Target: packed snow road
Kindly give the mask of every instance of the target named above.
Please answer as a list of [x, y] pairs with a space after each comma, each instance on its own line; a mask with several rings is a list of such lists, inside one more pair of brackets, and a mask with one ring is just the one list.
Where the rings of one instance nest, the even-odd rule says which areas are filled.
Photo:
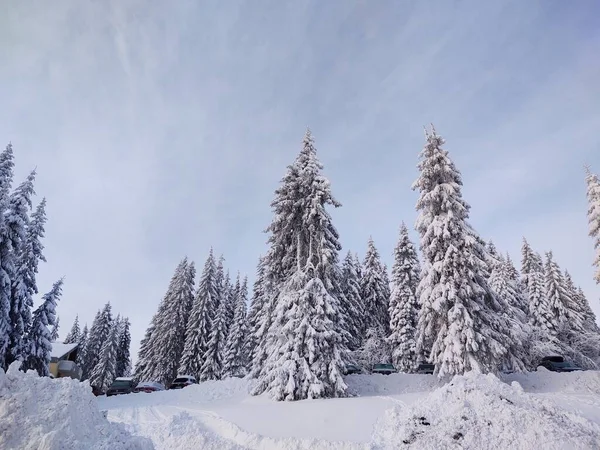
[[251, 384], [248, 380], [230, 379], [191, 386], [182, 390], [130, 395], [97, 399], [99, 408], [108, 411], [108, 420], [121, 423], [133, 434], [150, 438], [157, 449], [390, 449], [405, 448], [428, 449], [452, 448], [471, 449], [501, 448], [522, 449], [600, 449], [600, 372], [557, 374], [542, 370], [535, 373], [509, 375], [502, 382], [492, 376], [470, 375], [455, 378], [449, 385], [440, 386], [434, 377], [425, 375], [354, 375], [346, 378], [350, 389], [356, 396], [351, 398], [292, 402], [275, 402], [262, 396], [254, 397], [248, 394]]

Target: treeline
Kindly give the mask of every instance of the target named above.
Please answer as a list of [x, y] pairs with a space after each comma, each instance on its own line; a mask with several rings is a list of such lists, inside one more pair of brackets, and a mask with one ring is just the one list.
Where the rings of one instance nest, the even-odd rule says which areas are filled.
[[64, 341], [65, 344], [78, 343], [77, 363], [82, 370], [82, 380], [89, 380], [91, 386], [95, 386], [105, 391], [116, 378], [131, 375], [130, 343], [131, 345], [130, 323], [128, 318], [119, 316], [113, 319], [111, 306], [108, 302], [96, 315], [89, 331], [86, 323], [81, 330], [78, 315]]
[[58, 320], [56, 314], [56, 306], [61, 294], [63, 279], [57, 281], [49, 292], [43, 295], [38, 307], [34, 309], [34, 296], [38, 294], [36, 279], [40, 262], [45, 262], [42, 240], [45, 232], [46, 216], [46, 200], [42, 199], [34, 208], [33, 203], [35, 194], [34, 185], [36, 174], [35, 170], [30, 173], [22, 183], [12, 190], [14, 174], [14, 156], [12, 144], [8, 144], [4, 151], [0, 153], [0, 368], [6, 370], [12, 362], [21, 361], [21, 370], [34, 369], [41, 375], [48, 375], [52, 338], [58, 329]]
[[[420, 361], [435, 363], [437, 376], [446, 377], [472, 370], [485, 372], [532, 370], [541, 356], [558, 351], [586, 367], [596, 367], [600, 352], [600, 336], [595, 317], [586, 298], [567, 272], [561, 270], [550, 251], [542, 258], [524, 239], [520, 272], [508, 256], [480, 237], [468, 221], [470, 207], [462, 196], [462, 177], [443, 146], [444, 140], [434, 130], [428, 131], [418, 166], [420, 173], [412, 188], [418, 192], [416, 229], [420, 238], [420, 256], [402, 223], [390, 277], [371, 238], [362, 261], [351, 251], [340, 261], [341, 242], [326, 207], [339, 207], [319, 162], [311, 133], [307, 130], [299, 156], [288, 168], [271, 204], [275, 216], [267, 230], [269, 250], [259, 261], [249, 310], [246, 311], [246, 281], [232, 283], [223, 266], [223, 257], [217, 263], [211, 251], [196, 287], [194, 264], [185, 258], [179, 265], [142, 341], [136, 373], [137, 378], [168, 383], [179, 374], [189, 374], [204, 380], [248, 374], [257, 380], [254, 394], [266, 392], [278, 400], [344, 396], [347, 390], [342, 374], [347, 363], [371, 364], [392, 361], [401, 371], [412, 372]], [[590, 232], [599, 251], [596, 280], [600, 282], [600, 184], [597, 177], [587, 171]]]

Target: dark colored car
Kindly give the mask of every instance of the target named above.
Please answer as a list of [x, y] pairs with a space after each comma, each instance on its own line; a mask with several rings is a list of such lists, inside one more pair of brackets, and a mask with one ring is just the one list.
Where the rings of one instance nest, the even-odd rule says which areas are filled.
[[143, 392], [148, 393], [165, 390], [165, 386], [162, 384], [158, 382], [140, 382], [135, 388], [133, 391], [135, 393]]
[[180, 376], [176, 378], [170, 386], [169, 389], [180, 389], [193, 384], [197, 384], [197, 380], [193, 376], [185, 375], [180, 375]]
[[358, 374], [362, 373], [362, 370], [358, 365], [354, 364], [347, 364], [344, 369], [344, 373], [347, 375], [354, 374]]
[[417, 375], [418, 374], [433, 374], [435, 369], [435, 365], [434, 364], [422, 363], [424, 364], [419, 364], [419, 365], [416, 370]]
[[126, 377], [121, 377], [115, 379], [106, 392], [107, 397], [114, 395], [128, 394], [132, 392], [136, 384], [132, 378]]
[[548, 356], [541, 359], [543, 360], [537, 366], [541, 366], [551, 371], [556, 372], [571, 372], [584, 370], [582, 368], [578, 367], [571, 363], [567, 361], [561, 356]]
[[375, 364], [372, 369], [372, 373], [377, 374], [379, 374], [388, 375], [393, 373], [397, 373], [397, 369], [391, 364]]

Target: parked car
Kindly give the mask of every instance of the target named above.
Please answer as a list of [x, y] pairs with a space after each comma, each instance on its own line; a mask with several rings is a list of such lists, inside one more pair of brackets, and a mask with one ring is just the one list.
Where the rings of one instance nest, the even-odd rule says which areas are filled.
[[344, 373], [347, 375], [354, 374], [358, 374], [362, 373], [362, 370], [358, 365], [354, 364], [347, 364], [344, 369]]
[[132, 392], [135, 386], [135, 382], [134, 382], [133, 378], [127, 377], [119, 377], [115, 379], [106, 392], [107, 397], [114, 395], [128, 394]]
[[563, 356], [545, 356], [538, 365], [544, 367], [549, 370], [555, 372], [568, 372], [579, 371], [584, 370], [570, 362], [565, 360]]
[[419, 364], [416, 370], [417, 375], [418, 374], [433, 374], [435, 369], [435, 364], [424, 363], [423, 364]]
[[148, 393], [165, 390], [165, 386], [162, 384], [158, 382], [140, 382], [135, 388], [133, 391], [135, 393], [143, 392]]
[[197, 384], [198, 383], [195, 377], [188, 375], [180, 375], [173, 381], [169, 388], [170, 389], [180, 389], [188, 386], [193, 384]]
[[391, 364], [375, 364], [372, 369], [372, 373], [377, 374], [379, 374], [388, 375], [393, 373], [397, 373], [397, 369]]

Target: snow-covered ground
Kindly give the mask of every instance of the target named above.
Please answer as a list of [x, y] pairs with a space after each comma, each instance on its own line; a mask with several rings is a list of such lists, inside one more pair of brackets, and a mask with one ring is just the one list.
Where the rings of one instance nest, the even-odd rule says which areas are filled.
[[[507, 375], [502, 381], [491, 375], [466, 374], [442, 386], [432, 375], [355, 375], [345, 378], [355, 397], [340, 399], [275, 402], [265, 397], [249, 396], [252, 381], [236, 379], [202, 383], [181, 390], [94, 398], [88, 384], [68, 379], [41, 378], [31, 372], [23, 375], [14, 364], [6, 374], [0, 370], [0, 449], [74, 450], [79, 449], [143, 450], [158, 449], [430, 449], [600, 449], [600, 372], [557, 374], [542, 369], [535, 373]], [[100, 411], [108, 411], [108, 421]]]
[[176, 391], [131, 395], [98, 399], [99, 409], [107, 410], [110, 421], [122, 423], [133, 434], [149, 437], [158, 449], [394, 449], [402, 448], [431, 449], [451, 448], [492, 449], [565, 449], [600, 449], [600, 372], [557, 374], [541, 370], [535, 373], [506, 376], [503, 382], [494, 377], [474, 374], [456, 378], [449, 384], [441, 387], [434, 377], [425, 375], [354, 375], [346, 378], [356, 397], [341, 399], [276, 402], [264, 397], [253, 397], [247, 394], [252, 382], [238, 379], [209, 382]]

